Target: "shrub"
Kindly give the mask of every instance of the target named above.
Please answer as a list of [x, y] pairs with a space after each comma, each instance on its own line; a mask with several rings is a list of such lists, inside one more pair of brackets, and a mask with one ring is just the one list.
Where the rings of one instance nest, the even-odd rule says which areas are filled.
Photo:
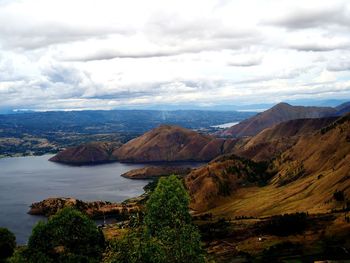
[[345, 196], [343, 191], [337, 191], [333, 193], [333, 197], [335, 200], [340, 202], [341, 201], [345, 201]]
[[286, 214], [282, 215], [274, 216], [269, 219], [260, 226], [260, 231], [263, 233], [270, 234], [278, 236], [286, 236], [294, 234], [299, 234], [303, 232], [306, 228], [308, 224], [308, 215], [309, 214], [301, 212], [303, 213]]
[[12, 256], [16, 247], [16, 239], [13, 233], [8, 230], [9, 229], [4, 228], [0, 228], [0, 262]]
[[95, 223], [85, 215], [78, 211], [71, 208], [64, 208], [55, 215], [48, 219], [48, 223], [40, 222], [33, 228], [32, 233], [29, 239], [27, 255], [30, 262], [98, 262], [102, 254], [104, 247], [104, 238], [102, 232], [98, 230]]

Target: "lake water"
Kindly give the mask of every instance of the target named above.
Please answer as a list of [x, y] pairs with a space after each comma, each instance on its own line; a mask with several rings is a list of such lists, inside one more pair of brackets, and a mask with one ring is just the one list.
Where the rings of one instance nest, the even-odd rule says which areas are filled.
[[210, 127], [222, 129], [229, 128], [239, 123], [240, 122], [228, 122], [230, 123], [226, 123], [212, 126]]
[[112, 163], [94, 166], [68, 166], [47, 161], [52, 155], [46, 155], [37, 157], [17, 157], [0, 159], [0, 227], [6, 227], [16, 235], [18, 244], [26, 244], [32, 228], [39, 221], [45, 218], [38, 216], [32, 216], [27, 214], [29, 207], [33, 202], [37, 202], [50, 197], [72, 197], [86, 201], [102, 200], [119, 202], [131, 197], [137, 196], [143, 193], [143, 187], [150, 181], [146, 180], [132, 180], [121, 177], [120, 175], [132, 169], [143, 167], [145, 166], [141, 164]]

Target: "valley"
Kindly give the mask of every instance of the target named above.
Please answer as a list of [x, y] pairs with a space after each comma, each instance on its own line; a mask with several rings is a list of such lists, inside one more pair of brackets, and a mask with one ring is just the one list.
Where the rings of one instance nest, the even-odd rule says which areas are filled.
[[[129, 181], [151, 180], [142, 196], [119, 203], [91, 200], [78, 200], [69, 196], [54, 198], [48, 196], [33, 204], [29, 213], [48, 216], [65, 207], [74, 207], [92, 217], [106, 216], [119, 222], [106, 225], [103, 229], [106, 237], [112, 241], [121, 237], [126, 229], [132, 230], [131, 222], [134, 216], [142, 214], [149, 198], [155, 190], [160, 177], [175, 174], [182, 180], [190, 198], [189, 207], [193, 221], [200, 231], [208, 259], [220, 262], [261, 262], [288, 262], [292, 260], [299, 262], [308, 262], [319, 259], [350, 259], [350, 198], [350, 115], [341, 108], [342, 114], [335, 108], [296, 107], [281, 103], [266, 111], [244, 120], [232, 127], [218, 130], [188, 129], [178, 125], [162, 124], [125, 142], [119, 138], [115, 140], [104, 140], [85, 143], [63, 149], [50, 158], [51, 163], [65, 167], [100, 167], [104, 163], [112, 164], [141, 165], [118, 175]], [[227, 130], [231, 132], [238, 128], [237, 133], [223, 136]], [[256, 122], [262, 126], [252, 131], [250, 127], [257, 127]], [[191, 167], [185, 166], [186, 162], [192, 163]]]

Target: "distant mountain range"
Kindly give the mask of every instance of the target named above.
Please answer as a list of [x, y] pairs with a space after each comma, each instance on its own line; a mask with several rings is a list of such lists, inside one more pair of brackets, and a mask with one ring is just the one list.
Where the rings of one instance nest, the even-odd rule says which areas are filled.
[[238, 124], [217, 133], [220, 136], [227, 136], [238, 137], [253, 136], [257, 134], [263, 130], [274, 125], [287, 121], [296, 119], [315, 118], [319, 118], [335, 116], [340, 116], [350, 111], [350, 104], [346, 103], [342, 104], [335, 108], [329, 107], [293, 106], [287, 103], [279, 103], [273, 107], [250, 118], [243, 121]]
[[[189, 104], [163, 104], [141, 105], [124, 106], [113, 109], [114, 110], [145, 110], [166, 111], [189, 110], [212, 111], [248, 111], [259, 112], [273, 107], [276, 103], [249, 103], [235, 102], [233, 103], [227, 102], [216, 103], [200, 104], [193, 103]], [[297, 106], [306, 106], [329, 107], [335, 107], [350, 100], [348, 99], [322, 99], [324, 100], [316, 99], [294, 99], [292, 100], [285, 100], [286, 103]], [[33, 108], [25, 109], [16, 108], [12, 107], [0, 107], [0, 114], [16, 114], [32, 112], [46, 112], [42, 110], [39, 111]], [[81, 110], [77, 109], [76, 111], [99, 111], [94, 109], [88, 110]], [[55, 110], [47, 110], [47, 112], [51, 112]], [[61, 112], [65, 112], [63, 108]]]
[[[335, 120], [340, 113], [349, 108], [347, 104], [340, 105], [338, 109], [329, 107], [313, 107], [293, 106], [286, 103], [279, 103], [270, 109], [251, 117], [232, 127], [216, 133], [216, 135], [230, 135], [238, 139], [232, 139], [216, 138], [212, 136], [198, 133], [194, 131], [177, 126], [169, 125], [162, 125], [126, 143], [120, 147], [115, 145], [106, 147], [105, 142], [101, 143], [88, 144], [68, 149], [56, 155], [50, 160], [67, 163], [95, 163], [111, 161], [138, 162], [163, 162], [186, 161], [209, 161], [222, 154], [229, 153], [235, 153], [254, 160], [263, 160], [271, 158], [295, 143], [299, 136], [311, 133], [328, 125]], [[243, 140], [239, 137], [250, 137]]]

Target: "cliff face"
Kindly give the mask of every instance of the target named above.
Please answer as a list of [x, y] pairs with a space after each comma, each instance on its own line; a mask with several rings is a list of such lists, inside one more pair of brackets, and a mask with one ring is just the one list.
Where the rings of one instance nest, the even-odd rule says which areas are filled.
[[279, 123], [287, 121], [296, 119], [315, 118], [319, 118], [333, 116], [337, 114], [337, 110], [333, 108], [327, 107], [313, 107], [293, 106], [286, 103], [279, 103], [270, 109], [241, 122], [240, 123], [225, 130], [220, 132], [219, 135], [224, 136], [242, 137], [249, 136], [253, 136], [257, 134], [263, 130]]
[[177, 126], [164, 125], [152, 130], [137, 138], [130, 141], [114, 151], [112, 156], [119, 161], [134, 162], [160, 162], [183, 161], [208, 161], [223, 153], [226, 149], [226, 145], [230, 143], [222, 139], [217, 139], [207, 135], [203, 135], [191, 130], [185, 129]]
[[114, 149], [121, 145], [117, 143], [101, 142], [92, 143], [81, 145], [76, 147], [72, 147], [60, 152], [50, 159], [50, 161], [76, 165], [85, 164], [95, 164], [100, 163], [109, 162], [114, 160], [112, 153]]

